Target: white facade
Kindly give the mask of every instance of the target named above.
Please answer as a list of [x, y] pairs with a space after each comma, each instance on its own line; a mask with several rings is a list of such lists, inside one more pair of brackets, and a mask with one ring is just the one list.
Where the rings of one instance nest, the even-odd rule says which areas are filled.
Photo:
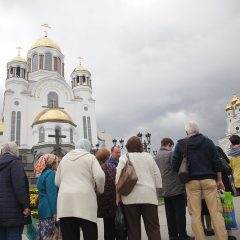
[[[95, 110], [95, 101], [92, 96], [91, 73], [81, 65], [74, 69], [71, 75], [72, 81], [72, 87], [65, 81], [64, 72], [64, 57], [59, 46], [46, 36], [36, 41], [36, 42], [27, 53], [27, 61], [19, 55], [7, 64], [7, 76], [5, 86], [3, 114], [3, 122], [0, 127], [0, 144], [11, 141], [16, 141], [22, 151], [22, 155], [29, 150], [36, 151], [34, 155], [51, 151], [55, 141], [55, 137], [49, 137], [49, 135], [54, 135], [56, 128], [60, 128], [60, 133], [66, 137], [61, 139], [62, 148], [66, 151], [74, 147], [74, 143], [81, 138], [88, 138], [93, 145], [98, 144]], [[44, 142], [40, 139], [44, 134]]]
[[230, 147], [230, 143], [229, 138], [231, 135], [235, 134], [240, 136], [240, 100], [237, 96], [233, 96], [232, 100], [231, 101], [225, 108], [227, 115], [226, 122], [227, 120], [227, 127], [226, 132], [224, 137], [218, 140], [220, 146], [226, 153]]

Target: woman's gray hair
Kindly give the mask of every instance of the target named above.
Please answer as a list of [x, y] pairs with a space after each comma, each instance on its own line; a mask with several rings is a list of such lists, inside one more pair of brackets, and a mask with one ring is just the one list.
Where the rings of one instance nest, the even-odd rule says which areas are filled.
[[80, 139], [75, 145], [75, 149], [83, 149], [87, 151], [88, 152], [90, 152], [91, 148], [91, 142], [90, 144], [89, 140], [85, 139]]
[[197, 124], [196, 121], [192, 121], [194, 120], [190, 121], [185, 125], [185, 130], [187, 133], [188, 134], [199, 134], [199, 129]]
[[2, 150], [2, 154], [6, 154], [8, 153], [15, 156], [19, 157], [19, 152], [18, 145], [14, 142], [11, 142], [3, 144], [1, 150]]

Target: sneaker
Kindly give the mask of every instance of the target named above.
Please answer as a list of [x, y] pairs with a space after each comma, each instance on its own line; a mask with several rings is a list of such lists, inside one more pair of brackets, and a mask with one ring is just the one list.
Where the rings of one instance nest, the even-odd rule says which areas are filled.
[[206, 236], [214, 236], [215, 234], [213, 229], [209, 229], [208, 231], [208, 229], [204, 229], [204, 232]]
[[228, 236], [228, 240], [236, 240], [238, 239], [234, 236]]
[[179, 237], [179, 240], [194, 240], [195, 238], [187, 235], [186, 237]]
[[187, 236], [186, 240], [194, 240], [195, 238], [196, 237]]

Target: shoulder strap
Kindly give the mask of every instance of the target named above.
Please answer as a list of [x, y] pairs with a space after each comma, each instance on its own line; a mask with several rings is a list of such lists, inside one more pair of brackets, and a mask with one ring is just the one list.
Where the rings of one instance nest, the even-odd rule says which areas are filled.
[[187, 136], [184, 140], [184, 146], [183, 157], [186, 157], [187, 159], [187, 148], [188, 140]]
[[126, 155], [127, 159], [126, 164], [130, 162], [131, 162], [130, 159], [129, 154], [127, 152]]

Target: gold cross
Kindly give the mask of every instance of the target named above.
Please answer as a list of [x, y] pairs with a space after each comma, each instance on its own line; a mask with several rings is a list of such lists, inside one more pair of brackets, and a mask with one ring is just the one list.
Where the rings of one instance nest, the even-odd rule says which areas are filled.
[[79, 64], [81, 67], [82, 63], [83, 58], [82, 57], [78, 57], [79, 61]]
[[45, 28], [44, 29], [45, 37], [47, 37], [48, 33], [48, 29], [52, 28], [47, 24], [46, 23], [41, 25], [41, 26]]
[[15, 48], [18, 49], [18, 56], [20, 56], [20, 51], [22, 50], [21, 46], [19, 46]]

